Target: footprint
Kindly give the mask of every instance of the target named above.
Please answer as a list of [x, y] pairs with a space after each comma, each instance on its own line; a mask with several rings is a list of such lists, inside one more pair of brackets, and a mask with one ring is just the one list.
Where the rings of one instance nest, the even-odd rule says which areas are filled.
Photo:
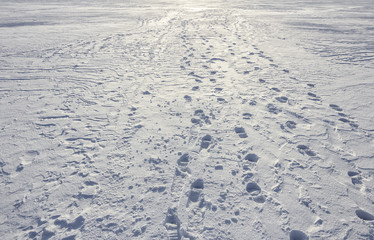
[[[349, 125], [353, 128], [358, 128], [358, 124], [357, 124], [346, 118], [339, 118], [338, 120], [344, 123], [349, 123]], [[345, 113], [344, 115], [346, 116]]]
[[246, 187], [246, 191], [252, 196], [256, 196], [260, 194], [261, 193], [261, 189], [258, 185], [258, 184], [254, 182], [249, 182], [251, 183], [248, 183]]
[[239, 133], [244, 133], [245, 131], [243, 127], [235, 127], [234, 129], [236, 133], [241, 134]]
[[204, 187], [204, 183], [202, 179], [197, 179], [196, 181], [191, 184], [191, 188], [194, 189], [203, 189]]
[[68, 224], [67, 227], [69, 230], [72, 229], [77, 229], [81, 228], [84, 224], [85, 220], [84, 217], [80, 216], [76, 218], [73, 222]]
[[304, 155], [305, 154], [309, 156], [316, 156], [316, 154], [311, 150], [310, 150], [308, 146], [302, 145], [298, 145], [297, 147], [299, 152]]
[[309, 92], [308, 91], [308, 96], [312, 98], [309, 98], [310, 100], [315, 101], [320, 101], [321, 100], [320, 97], [313, 93]]
[[200, 119], [192, 118], [191, 117], [191, 121], [193, 124], [202, 125], [201, 122], [201, 120]]
[[259, 158], [256, 154], [250, 153], [251, 154], [247, 154], [245, 157], [245, 160], [247, 160], [254, 163], [258, 162]]
[[359, 209], [360, 210], [356, 210], [356, 212], [355, 212], [358, 217], [363, 220], [368, 221], [372, 221], [374, 220], [374, 216], [371, 214], [363, 210]]
[[217, 101], [220, 103], [227, 103], [227, 101], [223, 98], [217, 98]]
[[283, 111], [275, 106], [276, 105], [271, 104], [267, 104], [267, 106], [266, 106], [269, 112], [272, 113], [277, 114]]
[[270, 89], [273, 90], [277, 92], [281, 92], [280, 91], [278, 88], [274, 87]]
[[242, 127], [235, 127], [234, 130], [239, 136], [241, 138], [247, 138], [248, 136], [245, 132], [244, 128]]
[[352, 184], [356, 185], [357, 184], [362, 184], [362, 177], [360, 176], [360, 172], [350, 171], [347, 172], [347, 173], [349, 177], [351, 177]]
[[188, 165], [190, 157], [188, 153], [183, 154], [180, 158], [179, 158], [177, 162], [179, 166], [180, 166], [184, 167]]
[[192, 202], [198, 202], [202, 191], [204, 188], [204, 184], [202, 179], [197, 179], [196, 181], [191, 184], [191, 188], [189, 196], [189, 200]]
[[185, 95], [184, 98], [187, 102], [191, 102], [192, 100], [192, 99], [189, 95]]
[[215, 168], [215, 170], [223, 170], [223, 165], [216, 165]]
[[[251, 172], [247, 171], [246, 172], [242, 174], [243, 180], [243, 182], [249, 182], [249, 180], [255, 175]], [[249, 170], [250, 169], [248, 164], [244, 164], [243, 168], [246, 170]]]
[[204, 114], [203, 110], [199, 109], [197, 110], [195, 110], [194, 114], [195, 116], [199, 116], [204, 115]]
[[41, 237], [42, 240], [47, 240], [51, 238], [55, 235], [55, 233], [47, 230], [48, 229], [44, 229]]
[[308, 240], [309, 238], [305, 233], [299, 230], [292, 230], [290, 233], [290, 240]]
[[300, 150], [304, 150], [308, 149], [308, 147], [304, 145], [299, 145], [296, 147]]
[[316, 94], [309, 92], [308, 91], [308, 96], [316, 98], [318, 96]]
[[249, 103], [249, 105], [253, 106], [257, 105], [257, 104], [256, 100], [251, 100]]
[[59, 226], [61, 228], [66, 228], [70, 230], [74, 229], [75, 230], [81, 228], [84, 224], [85, 220], [84, 217], [80, 216], [73, 221], [74, 222], [69, 223], [68, 224], [66, 220], [60, 220], [56, 219], [54, 223], [54, 225]]
[[[175, 169], [175, 177], [173, 180], [171, 187], [171, 192], [174, 193], [179, 193], [183, 187], [184, 185], [184, 180], [182, 180], [192, 173], [188, 166], [189, 163], [191, 158], [189, 154], [185, 152], [177, 161], [177, 166]], [[166, 189], [162, 186], [155, 188], [157, 192], [162, 192]], [[179, 194], [178, 197], [176, 198], [179, 198]]]
[[214, 62], [219, 61], [226, 62], [226, 60], [219, 58], [212, 58], [207, 62]]
[[343, 111], [343, 109], [338, 106], [339, 105], [333, 104], [328, 105], [333, 109], [340, 112], [341, 111]]
[[338, 119], [338, 120], [344, 123], [348, 123], [351, 127], [356, 128], [358, 128], [358, 124], [357, 124], [346, 118], [344, 118], [348, 116], [347, 115], [343, 113], [338, 113], [340, 117], [341, 116], [343, 117]]
[[347, 172], [348, 176], [352, 177], [360, 174], [358, 173], [360, 172], [351, 171], [349, 171]]
[[345, 123], [349, 123], [351, 121], [345, 118], [339, 118], [339, 121], [341, 121]]
[[37, 235], [38, 233], [34, 231], [30, 231], [28, 234], [29, 238], [34, 239]]
[[347, 115], [341, 112], [339, 112], [338, 115], [342, 117], [349, 117]]
[[180, 240], [181, 238], [180, 227], [181, 223], [177, 215], [177, 210], [174, 206], [174, 208], [169, 208], [167, 213], [164, 225], [168, 233], [168, 239], [171, 240]]
[[261, 195], [262, 196], [257, 196], [252, 199], [257, 203], [263, 203], [267, 200], [266, 199], [265, 197]]
[[280, 97], [276, 97], [276, 100], [282, 103], [286, 103], [288, 100], [288, 98], [284, 96]]
[[20, 172], [24, 169], [24, 165], [21, 163], [17, 166], [16, 171], [16, 172]]
[[211, 135], [206, 135], [202, 138], [201, 147], [201, 148], [205, 148], [206, 149], [210, 146], [212, 139]]
[[166, 189], [166, 187], [164, 186], [154, 186], [156, 187], [151, 187], [147, 190], [154, 192], [155, 194], [156, 192], [161, 193], [165, 191]]
[[217, 87], [216, 89], [215, 87], [215, 91], [218, 92], [222, 91], [224, 89], [222, 88]]
[[193, 118], [192, 117], [191, 122], [195, 124], [200, 124], [201, 126], [201, 121], [203, 121], [207, 124], [211, 124], [211, 122], [209, 118], [209, 117], [204, 114], [203, 110], [199, 109], [195, 111], [194, 115], [199, 117], [201, 119], [197, 119]]
[[288, 121], [287, 120], [286, 125], [289, 129], [295, 129], [297, 124], [293, 121]]
[[98, 183], [94, 181], [88, 180], [83, 183], [87, 186], [93, 186], [98, 185]]
[[242, 115], [244, 120], [245, 118], [247, 120], [252, 118], [252, 114], [248, 113], [245, 113]]

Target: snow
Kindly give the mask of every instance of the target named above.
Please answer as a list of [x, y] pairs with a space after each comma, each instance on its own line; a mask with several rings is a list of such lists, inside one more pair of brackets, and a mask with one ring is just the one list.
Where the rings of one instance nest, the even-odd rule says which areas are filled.
[[3, 239], [329, 239], [374, 239], [374, 135], [374, 50], [373, 5], [370, 0], [354, 1], [245, 1], [136, 1], [20, 1], [0, 2], [0, 113], [0, 187], [1, 199], [0, 232]]

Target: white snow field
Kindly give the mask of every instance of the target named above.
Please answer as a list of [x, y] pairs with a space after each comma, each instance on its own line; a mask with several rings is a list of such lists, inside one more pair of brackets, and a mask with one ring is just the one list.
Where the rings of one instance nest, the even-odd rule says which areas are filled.
[[373, 0], [348, 1], [340, 0], [294, 0], [174, 1], [31, 1], [0, 1], [0, 239], [171, 239], [243, 239], [247, 240], [270, 239], [344, 239], [349, 240], [374, 239], [374, 7]]

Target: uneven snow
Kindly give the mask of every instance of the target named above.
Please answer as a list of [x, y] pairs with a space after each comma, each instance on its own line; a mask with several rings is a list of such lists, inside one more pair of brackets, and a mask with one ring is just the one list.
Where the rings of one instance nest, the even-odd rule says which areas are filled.
[[373, 5], [370, 0], [351, 3], [344, 1], [187, 1], [69, 2], [1, 1], [0, 6], [0, 137], [1, 197], [0, 234], [2, 239], [329, 239], [374, 239], [374, 136], [374, 84]]

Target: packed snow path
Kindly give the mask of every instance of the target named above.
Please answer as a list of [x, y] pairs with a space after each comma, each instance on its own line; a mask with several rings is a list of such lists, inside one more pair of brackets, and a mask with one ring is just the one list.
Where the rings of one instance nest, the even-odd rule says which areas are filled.
[[[2, 239], [308, 239], [373, 239], [374, 234], [373, 95], [373, 52], [353, 51], [336, 48], [311, 43], [314, 36], [297, 36], [306, 30], [294, 29], [277, 23], [276, 18], [283, 15], [281, 10], [232, 7], [216, 4], [201, 6], [197, 4], [185, 5], [142, 4], [116, 5], [40, 4], [3, 3], [1, 30], [0, 81], [1, 204], [0, 231]], [[16, 9], [19, 15], [12, 19], [5, 14]], [[317, 52], [317, 48], [332, 48], [328, 57], [324, 51]]]

